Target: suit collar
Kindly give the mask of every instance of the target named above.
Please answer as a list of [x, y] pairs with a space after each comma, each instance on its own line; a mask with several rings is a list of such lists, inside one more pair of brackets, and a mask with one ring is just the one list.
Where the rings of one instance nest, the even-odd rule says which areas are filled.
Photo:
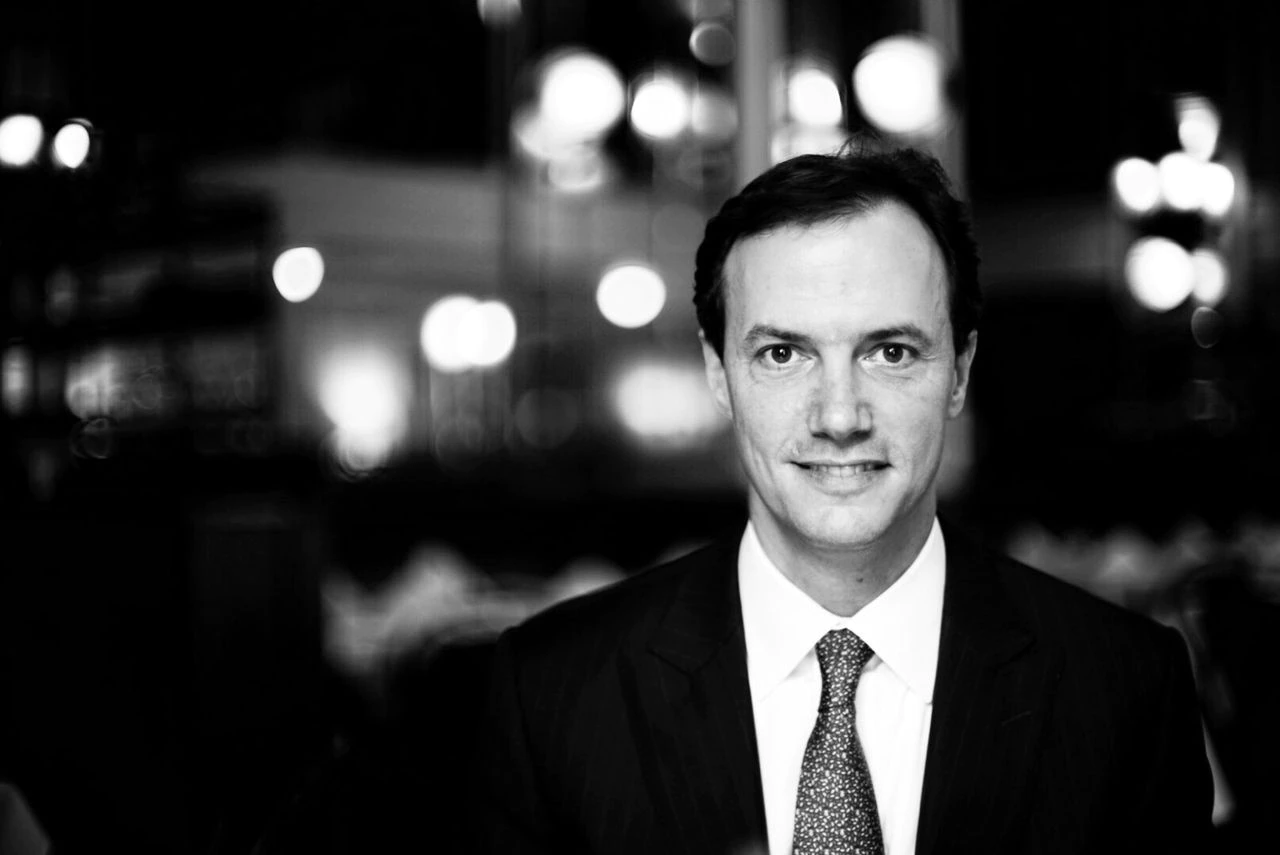
[[[1038, 643], [1006, 592], [992, 557], [944, 519], [942, 523], [947, 548], [947, 575], [933, 713], [916, 847], [921, 855], [973, 848], [1004, 838], [1023, 816], [1043, 724], [1061, 669], [1058, 658]], [[727, 843], [764, 845], [766, 829], [736, 575], [738, 532], [683, 560], [675, 595], [629, 678], [640, 717], [634, 722], [650, 752], [650, 780], [657, 803], [666, 806], [674, 834], [671, 851], [720, 852]]]
[[1062, 668], [1055, 652], [1041, 646], [1009, 597], [996, 566], [1002, 558], [988, 553], [944, 521], [948, 561], [939, 662], [916, 848], [923, 855], [946, 851], [997, 849], [996, 842], [1007, 839], [1023, 819], [1043, 725]]
[[632, 722], [645, 747], [646, 776], [658, 810], [664, 814], [673, 837], [663, 851], [709, 853], [763, 849], [766, 839], [764, 808], [736, 576], [736, 560], [740, 531], [681, 561], [676, 594], [649, 641], [647, 655], [636, 658], [624, 680], [635, 689], [633, 705], [641, 714]]
[[711, 545], [681, 561], [686, 566], [670, 608], [650, 640], [648, 647], [653, 654], [683, 672], [693, 674], [719, 654], [730, 641], [742, 634], [741, 609], [735, 574], [739, 539], [733, 535], [725, 535], [714, 541]]

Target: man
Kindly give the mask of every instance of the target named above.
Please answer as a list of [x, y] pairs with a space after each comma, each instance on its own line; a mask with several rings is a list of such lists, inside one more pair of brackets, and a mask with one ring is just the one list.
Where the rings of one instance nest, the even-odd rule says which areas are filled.
[[977, 256], [966, 216], [936, 161], [911, 149], [797, 157], [766, 171], [710, 220], [696, 260], [695, 295], [708, 380], [717, 404], [730, 419], [749, 484], [749, 523], [729, 540], [547, 612], [505, 634], [495, 654], [493, 693], [479, 773], [477, 850], [498, 852], [717, 853], [1201, 852], [1206, 849], [1212, 793], [1186, 651], [1177, 634], [977, 546], [936, 520], [936, 484], [946, 422], [962, 411], [977, 346]]

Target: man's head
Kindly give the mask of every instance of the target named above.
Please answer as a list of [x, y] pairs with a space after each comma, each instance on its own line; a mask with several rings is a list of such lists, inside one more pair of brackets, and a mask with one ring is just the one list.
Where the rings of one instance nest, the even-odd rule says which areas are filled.
[[698, 256], [696, 296], [709, 382], [718, 406], [732, 419], [740, 456], [749, 479], [751, 517], [766, 548], [775, 558], [872, 551], [883, 557], [905, 555], [922, 544], [936, 508], [934, 484], [941, 459], [945, 424], [962, 410], [976, 341], [978, 298], [976, 253], [962, 205], [951, 195], [938, 163], [916, 152], [902, 151], [829, 157], [805, 156], [779, 165], [752, 182], [711, 221]]
[[706, 340], [722, 355], [724, 328], [724, 262], [734, 246], [744, 239], [786, 226], [807, 226], [854, 217], [892, 200], [908, 206], [929, 230], [946, 260], [948, 279], [948, 306], [956, 353], [962, 352], [971, 332], [976, 331], [981, 305], [981, 294], [978, 281], [978, 255], [965, 206], [952, 195], [948, 180], [938, 160], [911, 148], [888, 151], [851, 149], [839, 155], [803, 155], [780, 163], [751, 181], [739, 194], [728, 200], [708, 223], [696, 256], [694, 301], [699, 325]]

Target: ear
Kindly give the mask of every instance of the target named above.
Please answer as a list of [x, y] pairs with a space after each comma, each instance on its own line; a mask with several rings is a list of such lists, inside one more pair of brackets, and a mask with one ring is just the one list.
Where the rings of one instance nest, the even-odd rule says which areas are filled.
[[699, 330], [699, 338], [701, 345], [707, 382], [718, 410], [727, 418], [732, 420], [732, 406], [725, 369], [721, 358], [703, 333]]
[[948, 418], [955, 418], [962, 412], [966, 399], [972, 365], [976, 354], [978, 335], [974, 330], [969, 335], [965, 349], [956, 356], [952, 391], [950, 400], [948, 404]]

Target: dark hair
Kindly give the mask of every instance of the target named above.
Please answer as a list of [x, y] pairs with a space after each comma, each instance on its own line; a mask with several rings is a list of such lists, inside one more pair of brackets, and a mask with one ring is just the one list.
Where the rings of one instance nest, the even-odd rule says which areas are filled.
[[801, 155], [775, 165], [750, 182], [740, 193], [726, 201], [707, 225], [695, 258], [694, 299], [698, 322], [706, 338], [722, 358], [724, 350], [725, 309], [723, 267], [729, 252], [741, 240], [787, 226], [810, 226], [859, 216], [893, 200], [903, 204], [915, 213], [932, 234], [943, 255], [948, 273], [949, 311], [956, 353], [965, 351], [970, 333], [977, 327], [981, 306], [981, 294], [977, 275], [978, 255], [966, 206], [952, 194], [949, 182], [941, 164], [932, 156], [912, 148], [882, 149], [851, 141], [836, 155]]

